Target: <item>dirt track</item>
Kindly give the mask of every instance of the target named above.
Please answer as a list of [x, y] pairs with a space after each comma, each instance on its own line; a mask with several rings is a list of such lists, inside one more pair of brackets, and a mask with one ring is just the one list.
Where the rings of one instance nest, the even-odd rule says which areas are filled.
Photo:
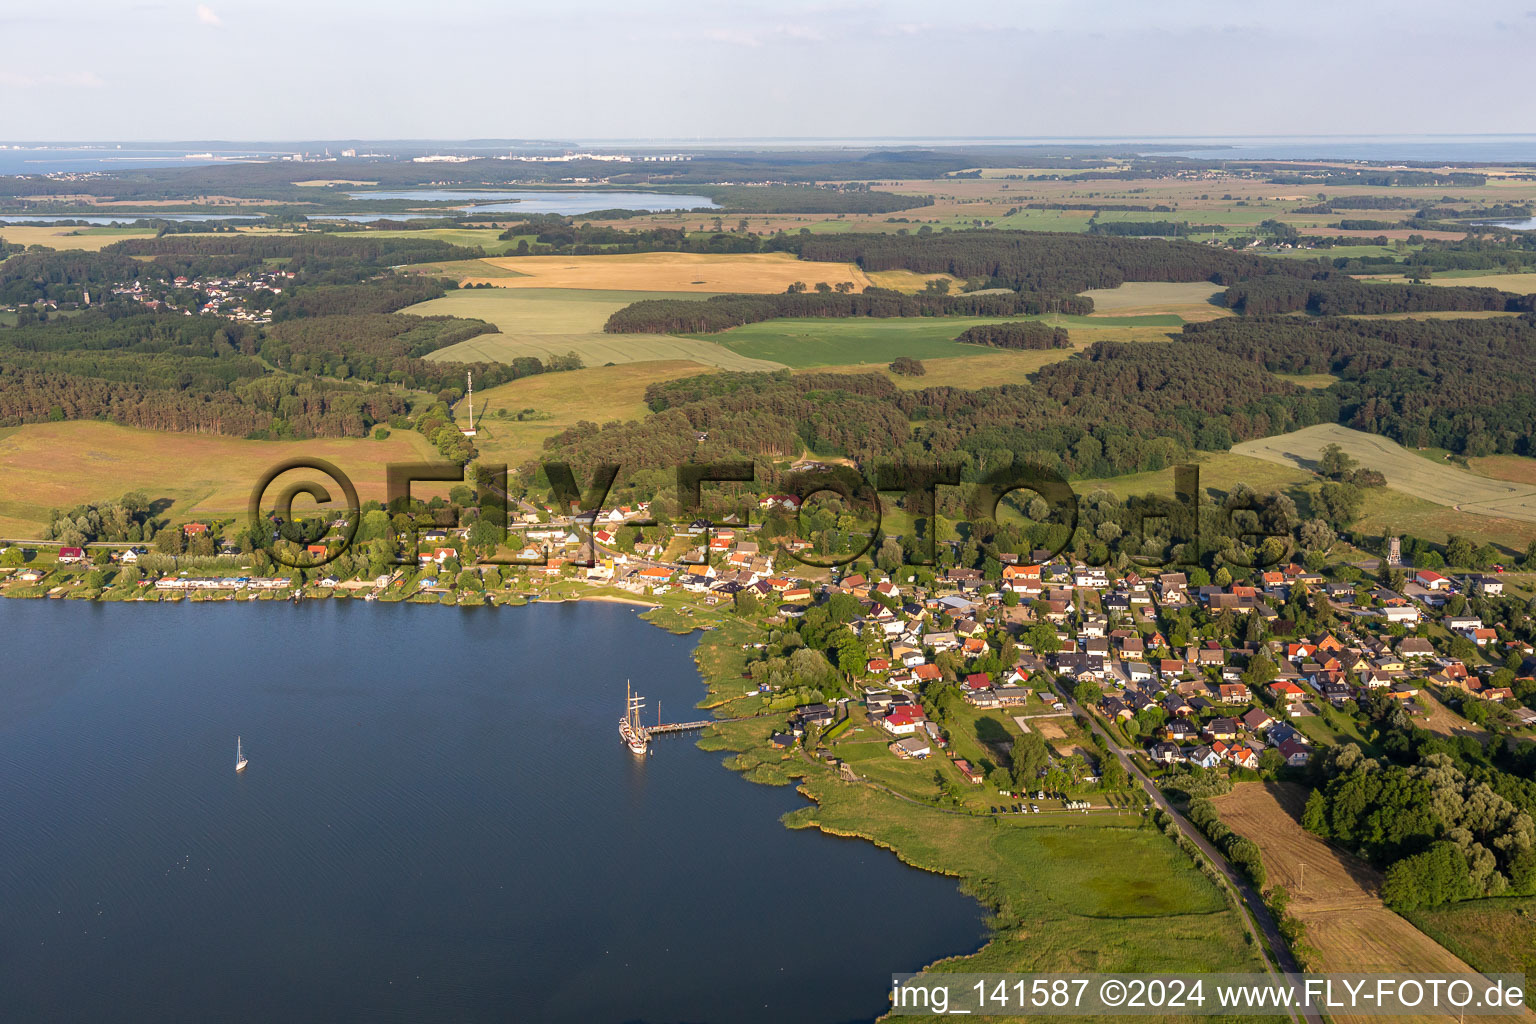
[[[1382, 875], [1368, 864], [1335, 849], [1301, 828], [1299, 820], [1307, 791], [1294, 784], [1240, 783], [1228, 794], [1212, 799], [1223, 821], [1236, 832], [1260, 845], [1269, 885], [1282, 885], [1291, 893], [1291, 912], [1306, 924], [1306, 942], [1317, 949], [1322, 962], [1313, 969], [1331, 972], [1471, 972], [1475, 970], [1384, 906], [1378, 896]], [[1379, 1016], [1333, 1014], [1337, 1024], [1380, 1022]], [[1402, 1019], [1443, 1021], [1456, 1019], [1450, 1015]]]

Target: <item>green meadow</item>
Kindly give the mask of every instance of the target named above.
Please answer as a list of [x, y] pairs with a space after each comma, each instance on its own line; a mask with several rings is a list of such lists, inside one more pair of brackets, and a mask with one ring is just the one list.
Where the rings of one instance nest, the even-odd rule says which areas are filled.
[[716, 334], [688, 335], [695, 340], [713, 342], [749, 359], [771, 361], [795, 368], [889, 362], [899, 356], [928, 359], [996, 354], [1000, 349], [956, 342], [954, 338], [971, 326], [1030, 318], [1066, 327], [1103, 329], [1180, 326], [1184, 321], [1176, 315], [1157, 314], [1108, 319], [1072, 316], [980, 318], [912, 318], [782, 319], [747, 325]]

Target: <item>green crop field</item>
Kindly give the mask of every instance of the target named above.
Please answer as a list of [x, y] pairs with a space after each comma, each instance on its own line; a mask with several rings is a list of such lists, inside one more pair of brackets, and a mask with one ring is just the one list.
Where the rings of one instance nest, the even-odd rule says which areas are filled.
[[[797, 367], [854, 366], [860, 364], [887, 363], [901, 355], [921, 359], [938, 359], [996, 354], [999, 350], [986, 346], [955, 343], [954, 338], [969, 327], [1012, 320], [1033, 319], [1072, 328], [1094, 328], [1179, 327], [1183, 322], [1179, 316], [1159, 315], [1104, 318], [1069, 316], [988, 318], [946, 317], [815, 319], [781, 319], [743, 326], [716, 334], [688, 336], [698, 340], [715, 342], [743, 356]], [[1056, 350], [1060, 353], [1043, 353], [1062, 359], [1070, 350]]]
[[1388, 439], [1335, 424], [1320, 424], [1287, 434], [1242, 443], [1234, 446], [1233, 452], [1308, 470], [1314, 468], [1324, 446], [1334, 442], [1366, 468], [1379, 470], [1386, 478], [1388, 488], [1458, 511], [1536, 524], [1536, 486], [1490, 479], [1452, 465], [1432, 463]]
[[603, 333], [602, 327], [611, 313], [632, 302], [648, 298], [708, 298], [706, 294], [686, 293], [617, 292], [577, 289], [521, 289], [489, 288], [460, 290], [440, 298], [408, 307], [404, 312], [425, 316], [448, 315], [482, 319], [497, 325], [501, 334], [480, 336], [429, 354], [428, 359], [452, 362], [494, 361], [507, 362], [519, 356], [548, 357], [574, 351], [587, 366], [661, 360], [686, 360], [730, 370], [776, 369], [781, 367], [709, 341], [663, 335]]

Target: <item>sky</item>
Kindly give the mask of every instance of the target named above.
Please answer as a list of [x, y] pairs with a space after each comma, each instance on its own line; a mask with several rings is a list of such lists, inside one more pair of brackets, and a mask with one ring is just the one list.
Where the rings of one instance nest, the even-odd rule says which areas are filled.
[[510, 0], [57, 0], [49, 4], [0, 0], [0, 140], [641, 139], [998, 136], [1014, 137], [1466, 133], [1533, 131], [1520, 113], [1536, 30], [1536, 0], [1461, 3], [1360, 0], [975, 0], [946, 4], [925, 0], [588, 0], [533, 4]]

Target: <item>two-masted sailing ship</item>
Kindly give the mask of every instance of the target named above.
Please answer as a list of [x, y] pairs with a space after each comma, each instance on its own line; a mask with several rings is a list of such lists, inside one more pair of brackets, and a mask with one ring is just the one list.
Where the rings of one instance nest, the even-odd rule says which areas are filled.
[[619, 734], [632, 753], [643, 756], [649, 752], [650, 733], [641, 720], [641, 712], [644, 706], [644, 697], [634, 693], [626, 682], [626, 712], [619, 724]]

